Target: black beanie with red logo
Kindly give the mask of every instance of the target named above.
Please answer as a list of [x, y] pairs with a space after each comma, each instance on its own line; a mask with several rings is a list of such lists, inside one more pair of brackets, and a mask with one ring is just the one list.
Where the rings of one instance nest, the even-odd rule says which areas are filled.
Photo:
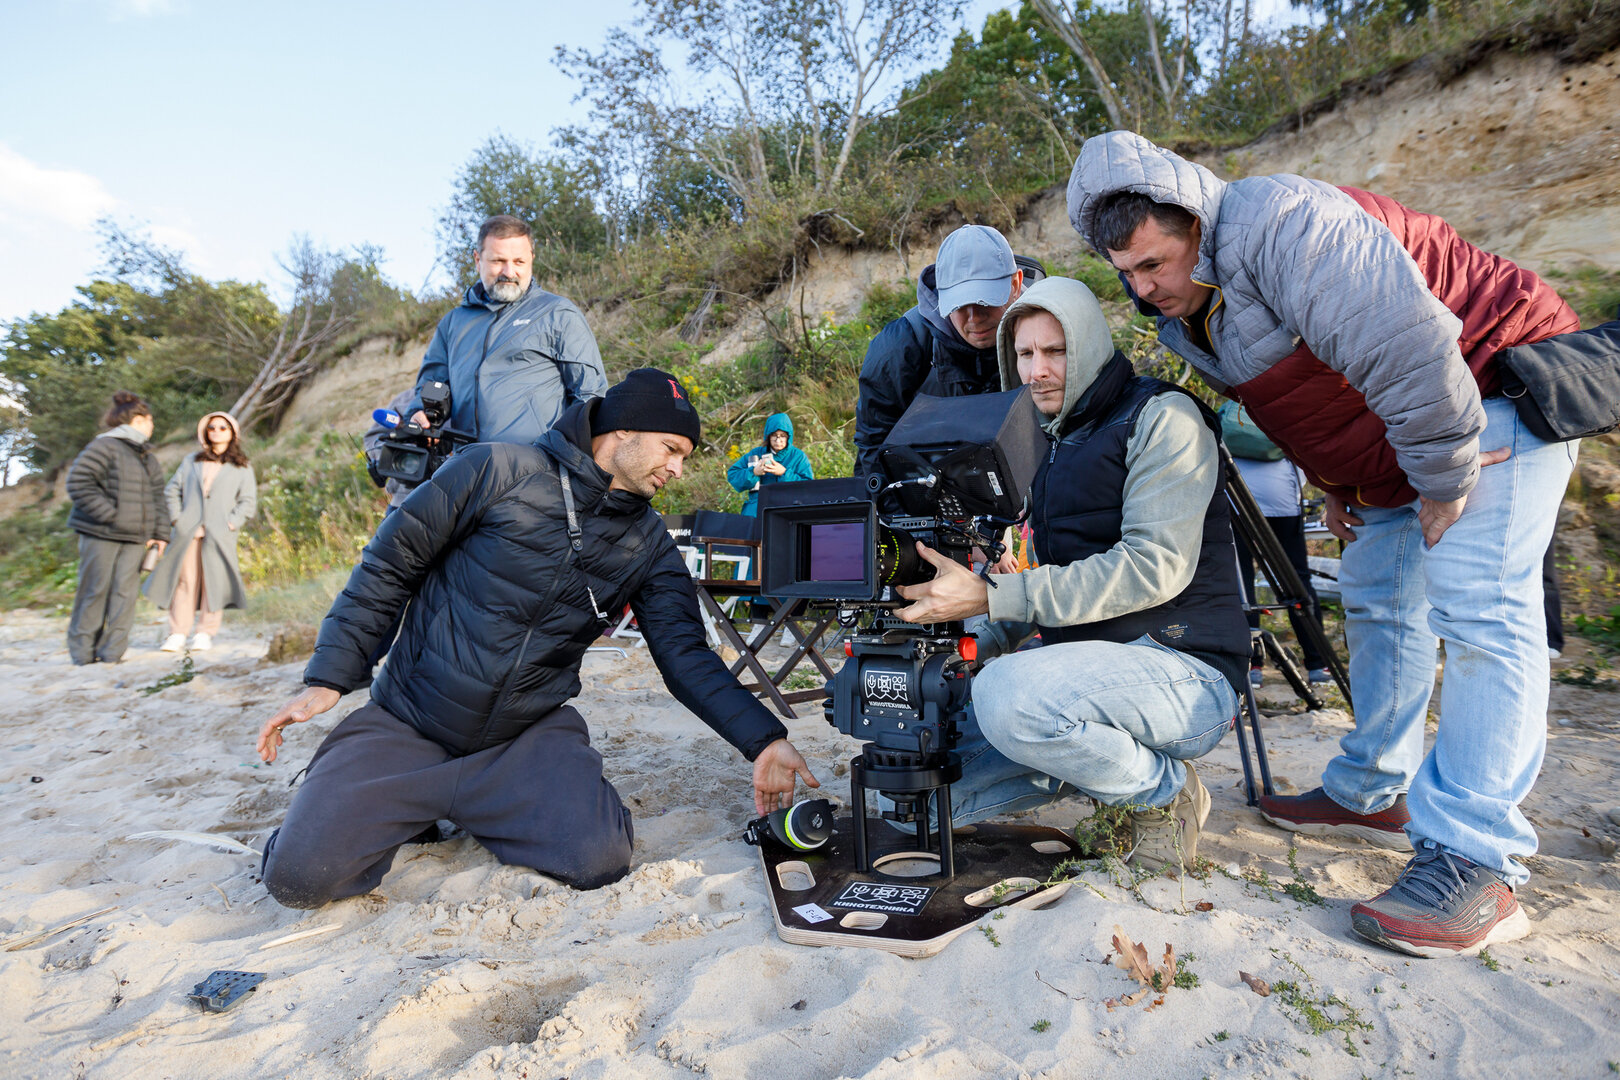
[[671, 433], [686, 437], [696, 446], [700, 437], [700, 419], [685, 390], [674, 376], [655, 368], [641, 368], [630, 371], [623, 380], [610, 388], [595, 409], [591, 428], [593, 437], [617, 430]]

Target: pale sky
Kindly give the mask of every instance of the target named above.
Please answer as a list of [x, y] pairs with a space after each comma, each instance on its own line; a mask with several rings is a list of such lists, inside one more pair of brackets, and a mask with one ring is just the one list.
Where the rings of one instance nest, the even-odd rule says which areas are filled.
[[[299, 232], [330, 248], [374, 242], [386, 250], [385, 273], [414, 292], [433, 282], [434, 224], [458, 170], [476, 147], [497, 132], [543, 147], [553, 127], [583, 120], [582, 107], [570, 103], [575, 87], [550, 62], [555, 45], [596, 47], [609, 26], [631, 20], [633, 0], [540, 0], [503, 6], [481, 23], [476, 7], [418, 0], [282, 0], [253, 4], [209, 0], [0, 0], [0, 321], [63, 307], [101, 265], [92, 225], [103, 214], [149, 231], [207, 277], [265, 281], [279, 295], [284, 284], [274, 259]], [[966, 21], [976, 32], [989, 12], [1008, 5], [1007, 0], [971, 0]]]

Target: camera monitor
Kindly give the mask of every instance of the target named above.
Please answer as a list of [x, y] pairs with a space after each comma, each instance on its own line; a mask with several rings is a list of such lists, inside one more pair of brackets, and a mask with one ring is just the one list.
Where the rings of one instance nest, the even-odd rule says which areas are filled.
[[874, 537], [879, 533], [876, 515], [865, 480], [858, 478], [836, 478], [765, 486], [760, 489], [763, 558], [761, 588], [764, 595], [832, 600], [870, 601], [878, 595]]
[[1022, 513], [1025, 497], [1049, 445], [1028, 387], [998, 393], [945, 398], [920, 393], [895, 425], [879, 452], [879, 464], [888, 481], [901, 481], [931, 472], [937, 475], [937, 492], [931, 496], [932, 506], [920, 504], [918, 489], [901, 489], [902, 509], [912, 514], [937, 513], [950, 518], [983, 515], [1012, 520]]

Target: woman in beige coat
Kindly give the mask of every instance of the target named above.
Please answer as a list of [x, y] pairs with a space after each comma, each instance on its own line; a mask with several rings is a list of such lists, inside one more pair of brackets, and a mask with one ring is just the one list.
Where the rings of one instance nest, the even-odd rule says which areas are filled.
[[241, 446], [236, 419], [225, 412], [211, 412], [198, 422], [198, 439], [203, 448], [187, 456], [166, 486], [165, 497], [173, 528], [167, 550], [146, 583], [143, 591], [157, 606], [169, 608], [169, 634], [161, 646], [162, 651], [181, 652], [199, 614], [201, 619], [190, 649], [208, 650], [221, 625], [223, 609], [245, 607], [246, 595], [237, 559], [238, 531], [256, 510], [256, 479]]

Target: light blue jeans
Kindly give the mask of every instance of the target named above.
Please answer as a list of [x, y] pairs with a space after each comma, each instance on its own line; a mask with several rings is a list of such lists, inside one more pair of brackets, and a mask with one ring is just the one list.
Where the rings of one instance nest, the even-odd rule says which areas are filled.
[[1225, 677], [1204, 662], [1143, 637], [1129, 643], [1081, 642], [1053, 645], [1019, 652], [992, 661], [974, 678], [971, 705], [958, 750], [964, 764], [963, 779], [951, 788], [954, 821], [962, 825], [998, 814], [1036, 808], [1077, 792], [1111, 805], [1165, 806], [1187, 782], [1184, 762], [1209, 753], [1226, 733], [1238, 708], [1237, 695]]
[[[1510, 400], [1495, 397], [1484, 402], [1487, 425], [1479, 443], [1483, 452], [1508, 446], [1511, 458], [1483, 468], [1461, 516], [1431, 550], [1424, 546], [1416, 502], [1398, 509], [1362, 508], [1354, 511], [1364, 522], [1343, 552], [1339, 582], [1345, 608], [1355, 726], [1323, 774], [1324, 791], [1336, 802], [1358, 813], [1377, 812], [1406, 790], [1413, 842], [1426, 839], [1502, 875], [1513, 886], [1530, 876], [1513, 855], [1531, 854], [1538, 847], [1535, 832], [1519, 809], [1539, 772], [1545, 748], [1549, 674], [1541, 568], [1579, 443], [1544, 443], [1523, 427]], [[1435, 682], [1437, 641], [1445, 640], [1446, 658], [1436, 745], [1424, 756], [1424, 718]]]

